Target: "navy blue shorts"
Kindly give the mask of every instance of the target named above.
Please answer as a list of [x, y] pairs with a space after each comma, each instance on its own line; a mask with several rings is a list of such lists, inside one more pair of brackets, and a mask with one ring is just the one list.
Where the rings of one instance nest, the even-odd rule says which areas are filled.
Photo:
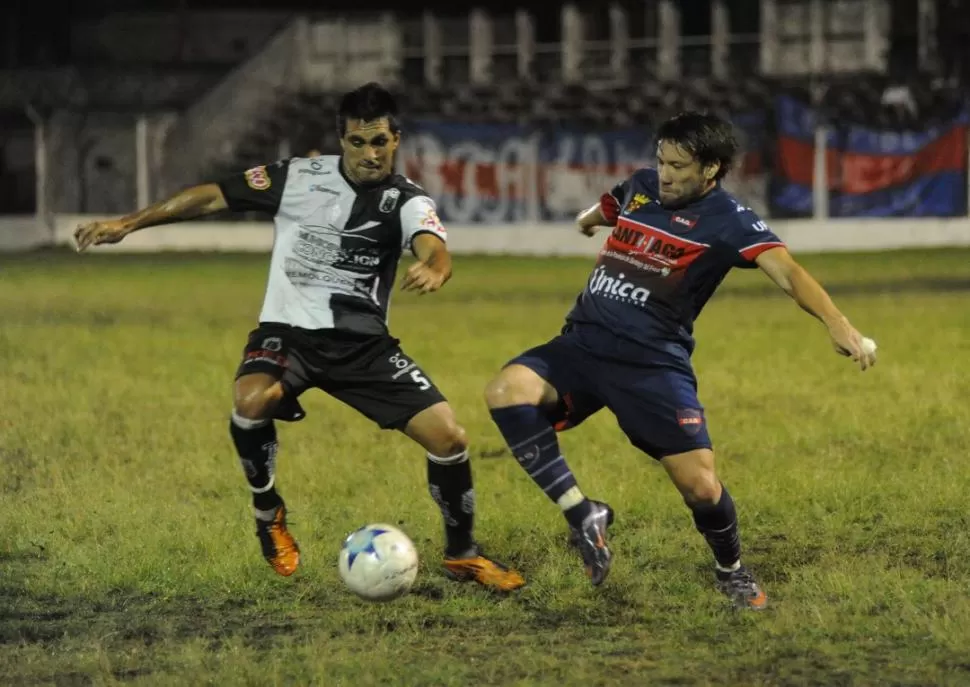
[[550, 418], [558, 432], [578, 425], [605, 406], [613, 413], [621, 429], [633, 445], [658, 460], [666, 456], [703, 448], [712, 449], [703, 408], [698, 399], [696, 379], [688, 356], [661, 353], [645, 355], [635, 362], [598, 356], [576, 333], [564, 333], [543, 344], [524, 352], [507, 363], [525, 365], [557, 389], [560, 400], [557, 408], [551, 410]]

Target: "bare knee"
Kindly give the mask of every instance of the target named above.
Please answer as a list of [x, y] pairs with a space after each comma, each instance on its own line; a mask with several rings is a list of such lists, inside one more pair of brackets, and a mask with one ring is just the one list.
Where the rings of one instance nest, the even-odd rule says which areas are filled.
[[443, 457], [457, 456], [467, 450], [469, 444], [466, 431], [462, 426], [453, 421], [442, 426], [432, 435], [424, 448], [434, 456]]
[[267, 374], [253, 374], [240, 377], [234, 384], [234, 412], [242, 418], [249, 420], [262, 420], [271, 417], [283, 394], [282, 387], [278, 380]]
[[453, 411], [447, 403], [440, 403], [419, 413], [409, 421], [403, 432], [418, 443], [429, 453], [438, 457], [446, 457], [455, 456], [464, 452], [468, 447], [468, 440], [466, 431], [457, 421]]
[[512, 365], [505, 368], [485, 386], [485, 399], [489, 408], [502, 408], [517, 405], [538, 405], [555, 401], [555, 391], [540, 377], [533, 370], [521, 365]]
[[720, 483], [714, 471], [710, 470], [696, 475], [694, 479], [680, 488], [684, 500], [689, 506], [714, 505], [719, 501], [722, 490]]
[[690, 506], [713, 505], [719, 501], [722, 490], [721, 484], [715, 470], [713, 452], [707, 449], [701, 449], [666, 457], [661, 462], [686, 503]]

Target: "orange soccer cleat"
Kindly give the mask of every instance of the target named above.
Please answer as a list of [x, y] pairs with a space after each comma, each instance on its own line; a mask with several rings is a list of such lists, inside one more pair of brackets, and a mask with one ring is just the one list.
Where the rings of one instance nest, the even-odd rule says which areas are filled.
[[495, 591], [509, 592], [523, 587], [526, 583], [522, 575], [506, 566], [483, 555], [476, 545], [464, 554], [454, 557], [446, 557], [444, 561], [444, 568], [447, 576], [456, 581], [465, 581], [472, 580], [485, 587]]
[[257, 536], [261, 545], [263, 556], [278, 574], [284, 576], [291, 576], [298, 567], [300, 560], [299, 548], [295, 540], [286, 527], [286, 506], [282, 504], [277, 508], [273, 520], [256, 519], [257, 527]]

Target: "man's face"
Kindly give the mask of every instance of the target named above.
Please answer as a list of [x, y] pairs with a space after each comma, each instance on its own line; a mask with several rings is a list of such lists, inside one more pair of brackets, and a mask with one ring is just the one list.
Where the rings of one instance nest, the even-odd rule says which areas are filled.
[[353, 119], [347, 120], [341, 143], [346, 173], [355, 181], [362, 184], [376, 183], [381, 181], [392, 173], [394, 154], [400, 142], [400, 133], [392, 133], [387, 118], [383, 117], [372, 121]]
[[668, 141], [660, 141], [657, 148], [658, 170], [660, 185], [660, 201], [664, 207], [677, 207], [685, 205], [703, 194], [714, 184], [713, 177], [718, 165], [703, 167], [699, 161], [679, 144]]

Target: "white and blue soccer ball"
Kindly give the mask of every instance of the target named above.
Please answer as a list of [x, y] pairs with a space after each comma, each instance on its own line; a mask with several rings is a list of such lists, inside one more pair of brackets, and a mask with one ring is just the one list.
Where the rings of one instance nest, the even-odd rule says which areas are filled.
[[350, 590], [365, 600], [384, 602], [403, 596], [410, 590], [416, 578], [418, 570], [418, 556], [414, 544], [408, 536], [398, 528], [387, 524], [378, 523], [366, 525], [350, 533], [344, 540], [339, 556], [339, 570], [341, 577]]

